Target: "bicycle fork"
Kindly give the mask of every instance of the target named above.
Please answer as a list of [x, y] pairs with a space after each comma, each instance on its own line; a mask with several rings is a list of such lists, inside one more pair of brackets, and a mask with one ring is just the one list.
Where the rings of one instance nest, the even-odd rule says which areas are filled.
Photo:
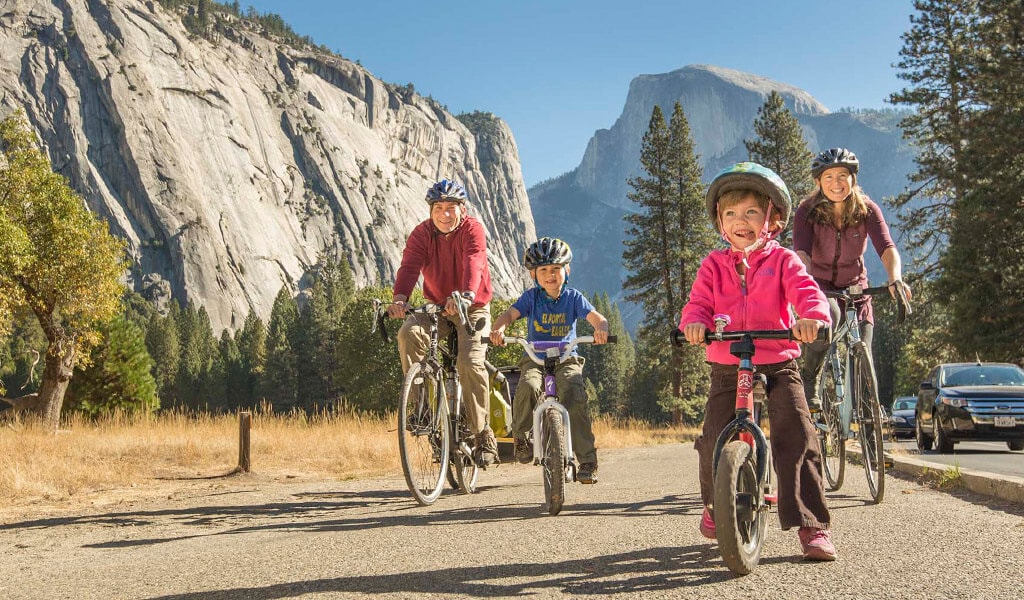
[[561, 417], [568, 464], [575, 470], [574, 455], [572, 444], [570, 418], [567, 408], [557, 400], [555, 381], [555, 376], [546, 374], [544, 378], [545, 400], [536, 407], [533, 413], [534, 451], [534, 464], [540, 464], [543, 457], [543, 450], [541, 442], [544, 438], [544, 415], [548, 409], [556, 409]]

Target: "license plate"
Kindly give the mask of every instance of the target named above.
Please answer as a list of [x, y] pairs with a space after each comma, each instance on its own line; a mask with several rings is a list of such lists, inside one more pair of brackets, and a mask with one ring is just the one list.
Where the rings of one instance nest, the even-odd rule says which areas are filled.
[[999, 427], [1015, 427], [1016, 425], [1015, 418], [1012, 416], [994, 416], [994, 426]]

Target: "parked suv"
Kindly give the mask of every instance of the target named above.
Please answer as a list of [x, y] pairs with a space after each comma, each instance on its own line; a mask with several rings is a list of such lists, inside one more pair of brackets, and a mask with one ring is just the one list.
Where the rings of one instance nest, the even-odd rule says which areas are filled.
[[951, 453], [955, 443], [965, 439], [996, 441], [1005, 441], [1010, 449], [1016, 451], [1024, 450], [1024, 369], [1010, 363], [995, 363], [978, 362], [940, 364], [932, 369], [926, 380], [920, 384], [915, 411], [917, 444], [922, 451], [930, 450], [934, 441], [937, 452]]

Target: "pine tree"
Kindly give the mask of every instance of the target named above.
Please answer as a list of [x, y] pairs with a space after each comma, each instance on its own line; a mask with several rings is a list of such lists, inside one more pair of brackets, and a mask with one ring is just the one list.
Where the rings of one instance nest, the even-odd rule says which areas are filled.
[[89, 365], [77, 373], [68, 390], [67, 408], [94, 417], [120, 411], [128, 413], [150, 413], [159, 408], [159, 399], [156, 392], [156, 384], [151, 371], [154, 362], [147, 350], [142, 329], [124, 316], [118, 316], [104, 327], [104, 339], [93, 351]]
[[168, 407], [181, 405], [176, 393], [175, 383], [179, 367], [181, 353], [176, 320], [180, 310], [176, 302], [172, 301], [170, 305], [170, 312], [168, 316], [162, 317], [157, 313], [152, 314], [146, 330], [145, 342], [148, 352], [154, 361], [152, 371], [158, 394], [162, 405]]
[[693, 405], [702, 406], [704, 401], [702, 392], [707, 386], [707, 371], [703, 361], [679, 348], [670, 348], [664, 341], [669, 332], [678, 326], [678, 314], [684, 304], [700, 263], [716, 242], [715, 233], [709, 226], [704, 199], [702, 172], [685, 115], [677, 102], [670, 122], [667, 126], [659, 106], [654, 107], [648, 130], [644, 135], [640, 159], [646, 175], [629, 179], [633, 191], [628, 196], [638, 205], [638, 213], [626, 217], [628, 224], [623, 261], [630, 273], [623, 288], [634, 291], [626, 298], [641, 303], [644, 309], [644, 316], [637, 335], [637, 360], [661, 367], [653, 374], [660, 405], [672, 413], [674, 421], [680, 422]]
[[283, 285], [275, 299], [268, 327], [266, 346], [266, 361], [263, 379], [260, 386], [267, 398], [276, 410], [290, 410], [296, 406], [297, 396], [297, 373], [294, 354], [291, 344], [291, 335], [298, 317], [297, 305], [287, 285]]
[[258, 405], [263, 396], [260, 385], [265, 373], [267, 348], [267, 333], [266, 326], [252, 309], [247, 316], [242, 328], [236, 335], [236, 340], [242, 364], [242, 370], [245, 375], [243, 386], [243, 395], [242, 406], [252, 408]]
[[[609, 320], [609, 334], [617, 337], [617, 343], [599, 346], [586, 346], [580, 349], [580, 353], [587, 359], [584, 377], [592, 384], [596, 394], [596, 410], [601, 414], [622, 416], [628, 403], [627, 386], [635, 357], [633, 343], [623, 324], [618, 306], [610, 301], [608, 294], [604, 293], [593, 297], [594, 308]], [[590, 333], [590, 327], [585, 332]]]
[[[782, 96], [775, 91], [771, 91], [764, 105], [758, 109], [758, 115], [753, 124], [757, 138], [744, 141], [750, 160], [772, 169], [783, 179], [789, 189], [794, 206], [803, 198], [810, 194], [814, 187], [809, 168], [813, 156], [804, 141], [802, 128], [796, 118], [785, 106]], [[782, 244], [787, 245], [791, 227], [791, 221], [779, 239]]]
[[[385, 325], [389, 333], [389, 339], [385, 341], [379, 333], [371, 334], [373, 299], [390, 299], [390, 291], [382, 288], [369, 287], [359, 290], [344, 310], [338, 331], [338, 343], [340, 362], [345, 365], [341, 386], [348, 408], [377, 413], [397, 410], [399, 393], [403, 378], [395, 337], [401, 321], [387, 319]], [[421, 291], [416, 289], [410, 301], [414, 305], [423, 301]]]

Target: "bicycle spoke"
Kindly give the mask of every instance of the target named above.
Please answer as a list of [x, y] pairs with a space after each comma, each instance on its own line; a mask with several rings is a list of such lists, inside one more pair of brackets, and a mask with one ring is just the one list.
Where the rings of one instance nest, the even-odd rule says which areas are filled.
[[861, 446], [862, 458], [871, 497], [877, 504], [884, 498], [884, 458], [883, 435], [880, 404], [877, 396], [874, 369], [869, 356], [863, 348], [858, 348], [854, 360], [855, 367], [853, 388], [854, 394], [853, 400], [858, 414], [858, 430]]
[[432, 504], [442, 492], [449, 456], [449, 428], [440, 385], [431, 373], [424, 369], [422, 364], [415, 364], [410, 367], [403, 384], [403, 393], [399, 411], [399, 448], [402, 465], [407, 484], [417, 502], [424, 505]]

